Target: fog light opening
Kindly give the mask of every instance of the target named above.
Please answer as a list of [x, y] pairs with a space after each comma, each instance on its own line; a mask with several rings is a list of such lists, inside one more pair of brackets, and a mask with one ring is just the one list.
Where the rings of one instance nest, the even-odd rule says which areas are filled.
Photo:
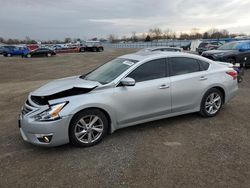
[[52, 139], [52, 136], [54, 135], [37, 135], [37, 138], [40, 142], [45, 143], [50, 143]]

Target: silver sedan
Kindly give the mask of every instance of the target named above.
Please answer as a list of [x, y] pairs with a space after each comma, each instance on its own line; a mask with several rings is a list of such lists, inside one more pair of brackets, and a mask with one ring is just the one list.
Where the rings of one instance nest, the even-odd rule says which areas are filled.
[[30, 93], [26, 102], [21, 111], [19, 123], [20, 132], [24, 140], [30, 143], [43, 146], [56, 146], [68, 143], [83, 147], [95, 145], [103, 139], [105, 135], [121, 128], [169, 117], [190, 113], [198, 112], [205, 117], [212, 117], [219, 113], [222, 106], [236, 95], [238, 87], [237, 82], [237, 73], [232, 69], [230, 64], [217, 62], [195, 55], [178, 52], [144, 52], [142, 53], [129, 54], [117, 58], [84, 75], [65, 78], [53, 81]]

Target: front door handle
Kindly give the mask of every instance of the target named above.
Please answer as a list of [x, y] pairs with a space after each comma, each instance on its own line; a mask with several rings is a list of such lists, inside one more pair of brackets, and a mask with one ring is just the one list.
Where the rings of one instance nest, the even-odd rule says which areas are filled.
[[207, 77], [203, 76], [201, 76], [200, 79], [201, 81], [209, 79]]
[[159, 89], [165, 89], [169, 88], [169, 85], [164, 84], [160, 86]]

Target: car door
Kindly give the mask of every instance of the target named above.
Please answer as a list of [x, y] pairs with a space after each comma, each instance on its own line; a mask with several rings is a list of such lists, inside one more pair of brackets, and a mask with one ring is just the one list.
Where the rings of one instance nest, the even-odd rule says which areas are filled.
[[20, 51], [19, 49], [21, 48], [17, 47], [14, 47], [13, 50], [13, 55], [19, 55]]
[[170, 76], [171, 85], [170, 86], [171, 90], [172, 102], [172, 111], [173, 113], [185, 111], [192, 110], [199, 107], [201, 101], [202, 95], [205, 89], [208, 82], [208, 78], [207, 71], [204, 71], [201, 65], [200, 61], [192, 58], [182, 57], [175, 57], [173, 58], [169, 58]]
[[117, 86], [114, 90], [114, 101], [117, 119], [117, 123], [122, 127], [122, 125], [126, 125], [137, 121], [141, 121], [158, 116], [165, 115], [171, 112], [171, 99], [169, 85], [170, 87], [170, 80], [167, 74], [167, 66], [166, 59], [164, 58], [162, 59], [152, 60], [141, 65], [131, 72], [127, 77], [133, 78], [136, 82], [135, 86]]
[[38, 49], [34, 51], [32, 55], [32, 56], [36, 57], [40, 57], [42, 54], [42, 49]]

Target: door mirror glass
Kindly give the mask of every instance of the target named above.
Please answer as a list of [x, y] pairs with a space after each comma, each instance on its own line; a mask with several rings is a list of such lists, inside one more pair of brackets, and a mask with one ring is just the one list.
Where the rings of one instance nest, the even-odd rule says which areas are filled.
[[135, 81], [133, 78], [127, 77], [121, 80], [121, 85], [124, 86], [134, 86], [136, 82]]

